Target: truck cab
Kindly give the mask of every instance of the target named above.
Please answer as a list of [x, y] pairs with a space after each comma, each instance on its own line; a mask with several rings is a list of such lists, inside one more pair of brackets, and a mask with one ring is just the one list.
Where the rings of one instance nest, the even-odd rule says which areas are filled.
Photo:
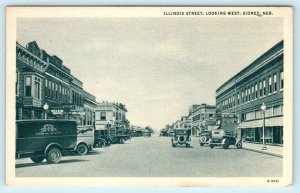
[[215, 130], [212, 130], [211, 135], [211, 139], [208, 141], [210, 148], [214, 148], [216, 146], [221, 146], [225, 149], [228, 149], [230, 145], [235, 145], [238, 149], [242, 148], [242, 143], [240, 139], [237, 139], [237, 118], [235, 114], [223, 113], [218, 121], [219, 128]]

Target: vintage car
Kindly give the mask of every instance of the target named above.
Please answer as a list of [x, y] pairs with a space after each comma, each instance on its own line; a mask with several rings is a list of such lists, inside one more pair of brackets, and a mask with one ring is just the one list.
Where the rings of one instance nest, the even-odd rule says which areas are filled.
[[93, 149], [94, 141], [94, 127], [92, 126], [77, 126], [77, 139], [76, 152], [80, 155], [84, 155], [88, 153], [89, 151]]
[[202, 131], [199, 137], [199, 140], [200, 146], [204, 146], [202, 145], [207, 144], [209, 143], [209, 139], [211, 139], [211, 131], [205, 130], [203, 131]]
[[58, 163], [61, 159], [62, 156], [69, 152], [74, 152], [77, 146], [77, 127], [75, 121], [63, 120], [46, 120], [24, 120], [16, 121], [16, 157], [17, 159], [30, 157], [33, 162], [38, 163], [42, 162], [46, 157], [47, 163]]
[[191, 136], [190, 138], [191, 133], [191, 129], [181, 128], [176, 128], [175, 130], [174, 128], [174, 133], [171, 140], [172, 142], [172, 147], [176, 147], [178, 145], [185, 145], [186, 147], [190, 147], [191, 141]]
[[94, 135], [95, 136], [94, 147], [104, 148], [105, 147], [111, 145], [112, 140], [113, 140], [111, 136], [108, 134], [108, 130], [107, 129], [105, 130], [95, 130]]
[[231, 132], [223, 130], [213, 130], [212, 132], [212, 136], [210, 140], [209, 139], [209, 144], [210, 148], [214, 148], [216, 146], [221, 146], [225, 149], [229, 149], [227, 148], [231, 145], [237, 145], [235, 146], [239, 149], [242, 148], [242, 144], [241, 140], [236, 140], [236, 137], [234, 132]]

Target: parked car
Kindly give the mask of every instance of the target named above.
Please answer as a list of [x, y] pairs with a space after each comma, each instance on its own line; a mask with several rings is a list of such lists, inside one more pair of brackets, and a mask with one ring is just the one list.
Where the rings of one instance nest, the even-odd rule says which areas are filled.
[[211, 139], [211, 131], [205, 130], [206, 131], [202, 131], [202, 133], [200, 135], [199, 140], [200, 146], [203, 146], [204, 144], [208, 144], [210, 139]]
[[61, 158], [65, 153], [74, 151], [77, 146], [77, 129], [75, 121], [63, 120], [21, 120], [16, 122], [16, 159], [29, 157], [33, 162], [37, 163], [42, 162], [46, 157], [47, 163], [58, 163], [61, 159]]
[[110, 145], [113, 139], [112, 138], [108, 133], [108, 132], [107, 128], [106, 130], [95, 130], [94, 133], [95, 139], [94, 143], [94, 147], [97, 147], [102, 148]]
[[217, 122], [217, 126], [218, 124], [219, 128], [215, 130], [212, 130], [212, 136], [210, 140], [209, 139], [209, 144], [210, 148], [214, 148], [216, 146], [222, 146], [225, 150], [226, 148], [227, 150], [230, 145], [236, 145], [237, 148], [242, 148], [242, 144], [241, 140], [237, 138], [238, 134], [237, 133], [237, 117], [235, 113], [223, 113], [218, 116], [219, 120]]
[[178, 145], [185, 145], [186, 147], [190, 147], [191, 141], [191, 136], [190, 138], [191, 133], [191, 129], [183, 128], [176, 128], [175, 130], [174, 128], [174, 133], [171, 140], [172, 142], [172, 147], [176, 147]]
[[80, 155], [84, 155], [86, 154], [93, 149], [94, 139], [94, 127], [92, 126], [77, 126], [77, 139], [76, 152]]

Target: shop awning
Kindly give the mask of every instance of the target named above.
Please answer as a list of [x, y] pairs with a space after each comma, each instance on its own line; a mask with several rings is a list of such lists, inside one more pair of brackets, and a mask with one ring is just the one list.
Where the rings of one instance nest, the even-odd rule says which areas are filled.
[[[239, 128], [257, 128], [262, 127], [263, 123], [263, 121], [261, 118], [260, 120], [246, 121], [241, 123], [236, 127]], [[283, 126], [283, 117], [274, 117], [270, 118], [266, 118], [265, 121], [265, 126], [268, 127], [279, 126]]]

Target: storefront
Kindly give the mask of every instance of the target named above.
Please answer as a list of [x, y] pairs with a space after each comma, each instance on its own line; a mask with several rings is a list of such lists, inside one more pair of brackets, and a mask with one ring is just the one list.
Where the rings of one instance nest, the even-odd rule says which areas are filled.
[[[283, 145], [283, 117], [281, 116], [279, 117], [274, 117], [266, 119], [265, 120], [265, 142], [266, 144], [275, 145]], [[238, 129], [241, 129], [241, 137], [244, 142], [255, 143], [263, 143], [263, 131], [262, 127], [263, 125], [263, 120], [259, 120], [245, 121], [238, 125]]]

